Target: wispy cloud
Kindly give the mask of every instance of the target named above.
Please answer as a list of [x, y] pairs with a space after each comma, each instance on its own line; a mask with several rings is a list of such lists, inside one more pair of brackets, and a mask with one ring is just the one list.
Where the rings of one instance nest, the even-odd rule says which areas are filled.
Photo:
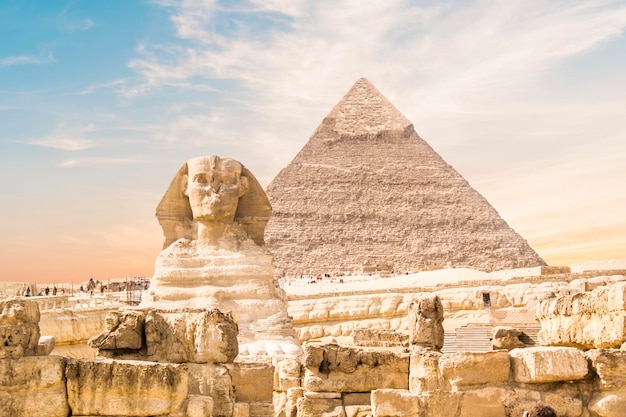
[[63, 161], [60, 165], [61, 167], [68, 168], [84, 166], [93, 166], [97, 165], [101, 166], [106, 165], [131, 165], [144, 164], [159, 163], [142, 157], [116, 157], [112, 158], [98, 157], [87, 157], [85, 158], [70, 159]]
[[124, 81], [126, 80], [120, 79], [105, 83], [94, 84], [89, 86], [82, 90], [77, 94], [81, 95], [85, 95], [90, 94], [98, 90], [102, 89], [106, 89], [118, 86], [126, 82]]
[[47, 64], [51, 63], [56, 62], [54, 58], [53, 54], [50, 50], [44, 58], [30, 55], [9, 56], [0, 59], [0, 67], [4, 67], [22, 65], [38, 65]]
[[94, 124], [89, 124], [85, 126], [73, 127], [69, 127], [64, 124], [60, 124], [53, 132], [40, 138], [19, 141], [22, 143], [65, 150], [68, 151], [77, 151], [86, 149], [97, 145], [97, 142], [87, 137], [90, 133], [96, 132], [96, 128]]

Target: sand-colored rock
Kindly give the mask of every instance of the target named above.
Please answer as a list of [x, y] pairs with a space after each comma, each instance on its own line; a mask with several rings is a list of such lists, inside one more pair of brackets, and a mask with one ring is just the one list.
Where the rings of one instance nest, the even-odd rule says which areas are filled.
[[403, 389], [375, 389], [371, 395], [372, 409], [374, 417], [420, 417], [420, 405], [419, 396]]
[[585, 352], [585, 356], [590, 362], [591, 367], [598, 376], [601, 386], [605, 389], [613, 389], [626, 387], [626, 351], [622, 350], [608, 349], [596, 349]]
[[117, 361], [107, 360], [103, 361], [69, 360], [64, 373], [67, 380], [68, 401], [74, 415], [78, 415], [147, 417], [157, 415], [180, 414], [188, 392], [188, 369], [183, 365], [165, 364], [135, 361]]
[[0, 359], [0, 416], [15, 417], [67, 417], [69, 410], [64, 372], [65, 368], [65, 361], [62, 357], [42, 356], [28, 356], [30, 357]]
[[299, 399], [297, 403], [297, 417], [346, 417], [345, 411], [341, 399], [311, 398], [305, 396]]
[[451, 386], [453, 390], [464, 389], [470, 386], [491, 385], [498, 385], [507, 383], [510, 379], [510, 362], [509, 355], [504, 351], [498, 351], [496, 352], [473, 353], [469, 352], [461, 353], [444, 354], [440, 357], [438, 362], [441, 376]]
[[254, 176], [240, 163], [231, 159], [211, 156], [191, 159], [184, 164], [175, 176], [157, 208], [157, 216], [166, 237], [163, 250], [157, 258], [151, 285], [140, 306], [143, 310], [150, 308], [161, 310], [211, 308], [230, 313], [239, 327], [239, 350], [241, 355], [298, 355], [300, 350], [287, 308], [286, 299], [274, 277], [272, 257], [263, 247], [263, 231], [271, 213], [269, 201]]
[[443, 307], [440, 298], [436, 296], [425, 296], [415, 299], [409, 306], [409, 344], [429, 349], [440, 350], [443, 346], [444, 342], [443, 315]]
[[385, 388], [408, 389], [409, 357], [408, 353], [378, 349], [309, 342], [304, 348], [303, 364], [305, 368], [303, 386], [307, 391], [322, 392], [367, 392], [379, 388]]
[[505, 406], [506, 400], [511, 394], [510, 390], [502, 387], [485, 387], [483, 388], [464, 392], [460, 400], [458, 417], [508, 417]]
[[624, 417], [626, 414], [626, 389], [621, 389], [623, 390], [608, 392], [596, 393], [591, 399], [588, 407], [595, 417]]
[[254, 362], [252, 363], [236, 363], [227, 365], [231, 377], [234, 388], [236, 401], [249, 403], [256, 402], [272, 403], [273, 399], [273, 388], [274, 368], [271, 363], [265, 362]]
[[40, 316], [38, 303], [20, 298], [6, 298], [0, 300], [0, 359], [5, 358], [19, 358], [23, 356], [27, 356], [36, 355], [40, 336], [39, 320]]
[[538, 336], [542, 345], [574, 346], [588, 349], [593, 348], [619, 348], [626, 340], [626, 282], [619, 282], [610, 285], [597, 288], [590, 292], [565, 295], [544, 301], [539, 305], [537, 316], [541, 323], [542, 328]]
[[413, 393], [420, 393], [439, 390], [442, 386], [442, 380], [439, 365], [439, 360], [442, 355], [440, 352], [424, 349], [412, 349], [410, 355], [409, 390]]
[[534, 348], [514, 349], [509, 352], [514, 381], [525, 383], [538, 383], [579, 380], [584, 378], [588, 372], [588, 367], [587, 362], [582, 352], [575, 348], [561, 347], [532, 347]]
[[231, 376], [227, 367], [223, 365], [207, 364], [194, 364], [190, 363], [185, 365], [188, 370], [188, 374], [189, 394], [209, 397], [213, 400], [213, 417], [229, 417], [233, 416], [235, 404], [235, 395]]
[[225, 314], [215, 309], [190, 309], [167, 310], [167, 311], [151, 309], [143, 310], [125, 310], [112, 314], [107, 320], [107, 330], [89, 341], [90, 345], [98, 349], [100, 356], [111, 358], [179, 363], [225, 363], [232, 362], [238, 354], [237, 337], [238, 329], [230, 314]]
[[276, 256], [276, 269], [287, 276], [347, 273], [372, 269], [383, 271], [419, 271], [449, 266], [491, 270], [544, 265], [543, 261], [516, 232], [512, 230], [491, 205], [475, 190], [416, 133], [412, 124], [367, 79], [359, 79], [324, 119], [306, 144], [295, 157], [272, 181], [266, 189], [275, 212], [268, 224], [265, 235], [269, 247]]
[[503, 349], [506, 350], [511, 350], [517, 348], [522, 348], [526, 345], [518, 338], [523, 334], [520, 330], [507, 326], [495, 326], [492, 331], [492, 349], [497, 350]]

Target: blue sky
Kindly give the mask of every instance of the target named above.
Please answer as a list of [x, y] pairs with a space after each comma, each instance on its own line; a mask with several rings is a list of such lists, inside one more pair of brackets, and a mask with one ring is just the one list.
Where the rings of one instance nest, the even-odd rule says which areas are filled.
[[214, 153], [239, 159], [266, 185], [297, 154], [326, 114], [359, 77], [367, 77], [414, 124], [417, 131], [449, 163], [456, 168], [549, 263], [560, 264], [595, 259], [626, 257], [626, 219], [623, 213], [626, 145], [626, 3], [622, 1], [414, 1], [390, 0], [383, 2], [298, 0], [236, 1], [200, 0], [110, 1], [4, 0], [0, 3], [0, 222], [0, 281], [66, 281], [150, 274], [163, 239], [153, 212], [172, 176], [187, 158]]

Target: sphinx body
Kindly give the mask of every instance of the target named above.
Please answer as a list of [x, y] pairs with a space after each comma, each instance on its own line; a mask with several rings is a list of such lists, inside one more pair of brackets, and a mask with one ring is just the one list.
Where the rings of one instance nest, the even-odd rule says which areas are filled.
[[238, 340], [240, 355], [299, 355], [300, 349], [292, 322], [288, 316], [285, 295], [275, 279], [271, 255], [263, 248], [263, 231], [272, 211], [266, 195], [252, 174], [238, 162], [231, 159], [212, 156], [192, 159], [184, 164], [177, 174], [157, 208], [157, 216], [165, 234], [164, 250], [157, 257], [154, 274], [150, 286], [139, 307], [162, 310], [183, 309], [217, 309], [223, 312], [230, 312], [239, 329]]

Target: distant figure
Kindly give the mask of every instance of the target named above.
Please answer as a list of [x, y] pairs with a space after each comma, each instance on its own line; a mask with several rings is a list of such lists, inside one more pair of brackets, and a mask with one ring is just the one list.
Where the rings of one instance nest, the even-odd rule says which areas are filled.
[[50, 292], [50, 291], [49, 287], [47, 286], [45, 289], [45, 295], [48, 296]]
[[557, 417], [555, 410], [551, 406], [543, 405], [539, 404], [539, 405], [534, 406], [531, 410], [524, 413], [524, 417]]
[[53, 288], [53, 296], [56, 296], [57, 294], [57, 288], [55, 285]]

